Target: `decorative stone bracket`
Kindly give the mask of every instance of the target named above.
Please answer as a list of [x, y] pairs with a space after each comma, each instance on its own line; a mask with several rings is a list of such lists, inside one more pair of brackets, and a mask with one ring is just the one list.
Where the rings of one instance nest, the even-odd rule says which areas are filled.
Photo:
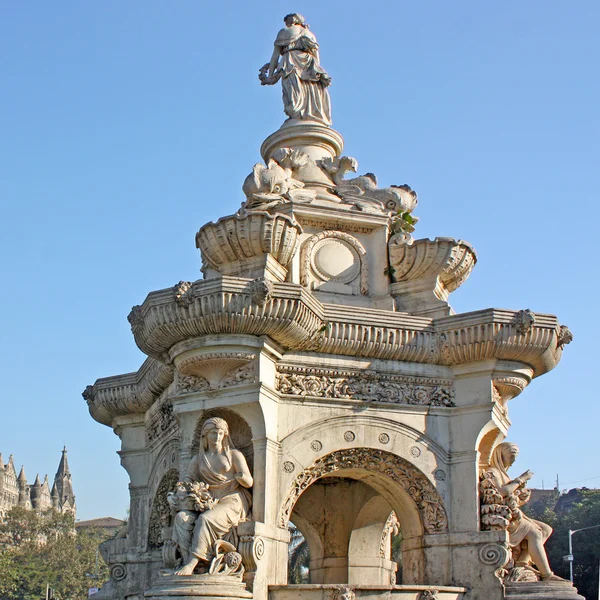
[[177, 369], [176, 380], [176, 394], [212, 390], [223, 388], [245, 383], [254, 383], [257, 378], [256, 354], [248, 352], [201, 352], [190, 355], [186, 351], [183, 358], [174, 358]]

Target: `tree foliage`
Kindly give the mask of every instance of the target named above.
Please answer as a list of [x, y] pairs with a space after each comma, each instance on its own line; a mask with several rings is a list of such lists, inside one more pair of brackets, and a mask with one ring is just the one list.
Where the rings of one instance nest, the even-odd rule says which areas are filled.
[[[569, 564], [562, 559], [568, 554], [568, 532], [593, 526], [600, 525], [600, 490], [591, 490], [583, 489], [578, 491], [578, 500], [566, 511], [556, 511], [553, 502], [547, 502], [527, 511], [530, 516], [547, 523], [553, 527], [554, 531], [546, 544], [546, 548], [550, 564], [555, 573], [564, 578], [569, 579]], [[600, 528], [579, 532], [573, 535], [572, 539], [574, 559], [574, 583], [580, 593], [588, 600], [596, 600], [598, 596], [598, 585], [600, 554]]]
[[295, 584], [300, 584], [309, 583], [309, 565], [310, 557], [308, 544], [301, 532], [291, 521], [288, 526], [291, 536], [288, 552], [288, 583]]
[[97, 551], [98, 544], [106, 539], [106, 534], [98, 530], [86, 530], [76, 533], [73, 515], [59, 513], [52, 509], [40, 512], [13, 507], [0, 524], [0, 599], [5, 600], [38, 600], [45, 597], [46, 585], [54, 589], [55, 597], [62, 600], [86, 598], [88, 587], [99, 587], [108, 577], [108, 569]]

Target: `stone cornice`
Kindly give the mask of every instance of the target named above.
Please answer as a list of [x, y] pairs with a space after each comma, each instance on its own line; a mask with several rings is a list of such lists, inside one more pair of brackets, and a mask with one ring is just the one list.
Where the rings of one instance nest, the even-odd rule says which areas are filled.
[[166, 365], [148, 357], [137, 372], [99, 379], [91, 386], [86, 387], [83, 396], [87, 403], [91, 415], [96, 421], [110, 426], [116, 417], [134, 414], [143, 414], [173, 380], [174, 374], [174, 368], [170, 365]]
[[514, 361], [531, 368], [533, 378], [553, 369], [560, 359], [565, 341], [561, 342], [562, 328], [554, 316], [539, 314], [523, 328], [522, 311], [488, 309], [445, 317], [434, 320], [391, 311], [320, 303], [311, 292], [297, 284], [275, 282], [268, 296], [261, 305], [252, 297], [252, 280], [230, 277], [222, 277], [194, 283], [186, 292], [187, 303], [178, 302], [176, 290], [172, 288], [151, 293], [140, 307], [134, 307], [129, 317], [137, 346], [149, 356], [138, 372], [99, 380], [84, 392], [92, 416], [101, 423], [110, 424], [115, 416], [145, 412], [173, 379], [174, 368], [170, 364], [169, 350], [176, 344], [190, 338], [214, 334], [240, 334], [269, 337], [284, 349], [353, 357], [454, 366], [488, 360]]

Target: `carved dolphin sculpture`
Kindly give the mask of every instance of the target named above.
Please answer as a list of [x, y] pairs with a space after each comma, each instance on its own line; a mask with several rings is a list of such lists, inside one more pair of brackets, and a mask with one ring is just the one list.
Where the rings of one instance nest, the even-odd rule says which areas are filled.
[[337, 159], [323, 159], [320, 165], [331, 175], [335, 186], [330, 190], [345, 202], [351, 203], [364, 210], [363, 206], [365, 202], [373, 203], [385, 211], [402, 212], [411, 212], [417, 206], [417, 195], [408, 185], [394, 186], [387, 188], [378, 188], [377, 179], [373, 173], [369, 173], [348, 179], [343, 178], [349, 172], [357, 172], [358, 166], [357, 160], [351, 157], [344, 156]]

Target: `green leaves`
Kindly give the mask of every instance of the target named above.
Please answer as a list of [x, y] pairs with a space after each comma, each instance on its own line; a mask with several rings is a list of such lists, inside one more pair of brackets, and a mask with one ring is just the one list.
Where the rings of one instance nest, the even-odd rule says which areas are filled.
[[[548, 502], [525, 508], [528, 515], [547, 523], [555, 529], [545, 546], [551, 567], [556, 574], [567, 579], [569, 578], [569, 564], [562, 559], [568, 552], [568, 530], [575, 530], [600, 524], [600, 490], [583, 489], [572, 489], [568, 494], [564, 494], [555, 502]], [[574, 583], [580, 594], [588, 598], [598, 598], [598, 567], [600, 560], [600, 528], [577, 532], [572, 538], [574, 559]]]
[[417, 223], [418, 219], [414, 217], [408, 212], [402, 212], [398, 211], [396, 215], [392, 217], [392, 223], [391, 228], [393, 233], [410, 233], [414, 232], [415, 228], [415, 224]]
[[[14, 507], [0, 524], [0, 599], [5, 600], [38, 600], [44, 596], [47, 584], [54, 589], [56, 597], [62, 600], [73, 598], [86, 598], [88, 587], [99, 586], [108, 579], [108, 570], [102, 559], [97, 553], [98, 544], [107, 538], [105, 532], [98, 530], [83, 530], [76, 533], [73, 515], [60, 513], [51, 509], [41, 512]], [[97, 575], [93, 580], [88, 574]]]

